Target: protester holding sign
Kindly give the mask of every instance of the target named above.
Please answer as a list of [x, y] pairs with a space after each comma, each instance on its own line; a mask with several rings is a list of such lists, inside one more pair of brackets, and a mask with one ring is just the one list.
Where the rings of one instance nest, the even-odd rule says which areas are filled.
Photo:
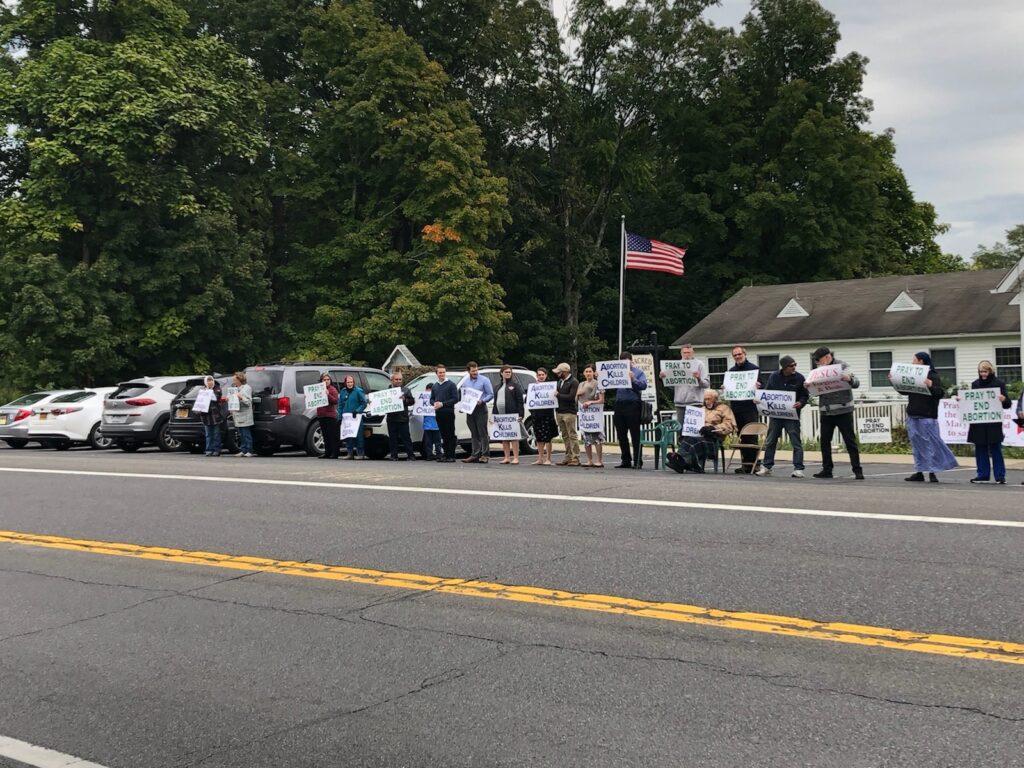
[[687, 472], [704, 473], [704, 467], [707, 457], [716, 453], [722, 440], [736, 431], [735, 418], [729, 406], [720, 401], [716, 391], [709, 389], [705, 391], [702, 405], [703, 415], [703, 424], [699, 431], [699, 437], [694, 437], [683, 434], [679, 435], [679, 453], [669, 451], [666, 456], [666, 464], [680, 474]]
[[620, 360], [629, 363], [628, 377], [631, 387], [623, 389], [617, 389], [615, 394], [613, 423], [617, 433], [621, 454], [621, 461], [616, 468], [642, 468], [642, 448], [640, 442], [642, 410], [643, 406], [641, 393], [647, 389], [648, 383], [645, 374], [637, 367], [632, 365], [632, 354], [627, 351], [620, 354]]
[[325, 372], [320, 379], [326, 390], [327, 404], [317, 408], [316, 413], [316, 418], [321, 430], [324, 446], [324, 453], [317, 458], [323, 459], [338, 459], [340, 449], [340, 430], [338, 418], [338, 404], [339, 398], [338, 391], [329, 373]]
[[447, 379], [445, 365], [439, 363], [434, 370], [438, 380], [433, 386], [431, 392], [431, 402], [435, 409], [437, 422], [443, 444], [444, 457], [443, 461], [447, 463], [454, 462], [457, 443], [455, 428], [455, 407], [459, 400], [459, 391], [453, 382]]
[[[588, 365], [583, 369], [584, 381], [580, 383], [577, 392], [577, 399], [581, 415], [584, 409], [595, 409], [604, 404], [604, 394], [598, 386], [594, 366]], [[602, 429], [585, 428], [581, 422], [581, 431], [583, 436], [587, 462], [584, 466], [591, 467], [603, 467], [603, 445], [605, 441], [605, 436]], [[597, 460], [593, 461], [595, 451]], [[596, 425], [586, 425], [591, 427]]]
[[[551, 466], [552, 442], [558, 432], [558, 428], [555, 418], [555, 408], [535, 408], [531, 406], [531, 417], [533, 430], [537, 443], [538, 456], [533, 464]], [[543, 384], [547, 383], [549, 378], [548, 371], [544, 368], [539, 368], [536, 372], [537, 382]]]
[[409, 422], [410, 416], [409, 407], [415, 404], [415, 399], [408, 388], [403, 385], [403, 378], [400, 372], [396, 371], [391, 374], [391, 387], [401, 389], [402, 410], [389, 413], [385, 417], [388, 429], [390, 459], [397, 462], [400, 446], [405, 451], [407, 460], [414, 461], [415, 457], [410, 432]]
[[835, 358], [830, 349], [824, 346], [817, 348], [811, 357], [816, 366], [839, 365], [841, 370], [840, 381], [847, 383], [849, 387], [823, 393], [819, 395], [819, 409], [821, 421], [821, 449], [823, 466], [821, 471], [814, 474], [814, 478], [823, 479], [832, 478], [834, 466], [831, 449], [831, 444], [835, 431], [838, 429], [846, 446], [855, 478], [859, 480], [864, 480], [854, 423], [854, 401], [852, 389], [859, 388], [859, 380], [850, 372], [846, 363]]
[[254, 419], [251, 386], [247, 384], [247, 379], [244, 372], [234, 372], [233, 377], [233, 383], [236, 390], [235, 394], [238, 404], [238, 409], [232, 412], [232, 419], [239, 433], [240, 441], [238, 457], [254, 457], [252, 428], [254, 424]]
[[[343, 386], [337, 393], [337, 415], [339, 420], [344, 418], [344, 414], [361, 417], [367, 406], [367, 399], [363, 390], [355, 384], [354, 376], [349, 375], [344, 378]], [[352, 460], [357, 458], [365, 460], [364, 431], [360, 426], [355, 437], [346, 437], [347, 459]]]
[[[678, 421], [681, 425], [685, 419], [685, 410], [687, 406], [702, 406], [704, 390], [711, 386], [702, 362], [695, 359], [694, 347], [690, 344], [684, 344], [681, 348], [681, 361], [687, 361], [684, 370], [688, 370], [691, 379], [687, 382], [674, 385], [674, 394], [673, 399]], [[660, 377], [668, 386], [670, 377], [666, 370], [662, 370]], [[664, 369], [670, 361], [664, 361], [662, 365]]]
[[487, 421], [487, 404], [493, 400], [494, 394], [493, 388], [488, 378], [479, 374], [479, 365], [471, 360], [467, 365], [467, 376], [460, 384], [460, 390], [464, 393], [468, 391], [475, 391], [480, 393], [476, 403], [471, 412], [466, 414], [466, 420], [471, 436], [471, 455], [462, 463], [487, 463], [489, 459], [489, 448], [490, 442]]
[[958, 462], [941, 438], [938, 423], [939, 402], [944, 394], [940, 378], [932, 366], [930, 354], [926, 352], [918, 352], [913, 359], [913, 365], [927, 367], [927, 374], [922, 383], [928, 390], [928, 394], [911, 391], [908, 395], [907, 412], [907, 430], [914, 458], [915, 473], [904, 479], [908, 481], [924, 481], [924, 472], [928, 473], [930, 482], [938, 482], [935, 472], [947, 471], [958, 467]]
[[555, 367], [554, 371], [558, 378], [556, 393], [558, 405], [555, 410], [555, 419], [564, 443], [565, 457], [557, 464], [561, 466], [579, 466], [579, 446], [577, 434], [577, 414], [578, 408], [576, 398], [579, 382], [571, 374], [571, 367], [563, 361]]
[[[756, 474], [760, 476], [771, 476], [778, 440], [784, 430], [787, 434], [793, 451], [793, 470], [791, 477], [804, 478], [804, 454], [801, 433], [801, 423], [799, 419], [781, 418], [770, 416], [762, 463]], [[794, 392], [795, 396], [794, 408], [798, 416], [800, 409], [807, 405], [809, 394], [805, 387], [803, 375], [797, 372], [797, 364], [793, 356], [785, 355], [780, 360], [780, 370], [772, 372], [765, 387], [770, 391]]]
[[[425, 460], [435, 460], [440, 462], [444, 460], [441, 437], [434, 409], [431, 405], [429, 413], [422, 414], [422, 436], [423, 446], [422, 455]], [[425, 392], [419, 396], [425, 399], [428, 406], [430, 405], [430, 398], [434, 384], [428, 383], [425, 388]]]
[[204, 389], [208, 392], [204, 394], [202, 390], [197, 394], [196, 405], [199, 406], [200, 396], [208, 402], [207, 409], [199, 412], [200, 421], [204, 425], [205, 439], [205, 456], [220, 457], [222, 450], [222, 439], [221, 426], [224, 420], [220, 405], [222, 393], [220, 385], [213, 376], [206, 376], [204, 382]]
[[[757, 422], [759, 418], [755, 402], [752, 398], [747, 399], [730, 399], [729, 406], [735, 418], [737, 431], [741, 431], [746, 424]], [[738, 346], [733, 348], [732, 353], [734, 364], [728, 372], [758, 371], [758, 367], [748, 360], [745, 348]], [[753, 472], [757, 454], [757, 450], [749, 449], [742, 449], [741, 453], [743, 461], [742, 466], [736, 469], [735, 472], [749, 474]], [[741, 437], [741, 443], [756, 443], [758, 437], [751, 435]]]
[[[996, 484], [1005, 484], [1006, 471], [1002, 448], [1004, 433], [1002, 423], [971, 423], [968, 429], [968, 441], [974, 445], [976, 464], [976, 476], [969, 482], [974, 483], [988, 482], [993, 476]], [[1010, 408], [1012, 403], [1004, 383], [996, 377], [996, 372], [991, 362], [984, 360], [978, 363], [978, 378], [971, 385], [971, 390], [986, 389], [995, 389], [999, 391], [998, 399], [1004, 409]]]
[[[517, 415], [521, 424], [525, 414], [524, 404], [525, 394], [519, 384], [514, 380], [512, 367], [504, 364], [500, 370], [501, 381], [494, 397], [493, 415]], [[499, 463], [518, 465], [519, 461], [519, 440], [502, 440], [503, 460]]]

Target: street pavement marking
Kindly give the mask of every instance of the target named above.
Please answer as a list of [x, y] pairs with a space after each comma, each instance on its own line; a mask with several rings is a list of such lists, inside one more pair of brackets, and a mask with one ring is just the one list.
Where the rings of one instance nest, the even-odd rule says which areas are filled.
[[[224, 483], [353, 490], [382, 491], [415, 494], [443, 495], [550, 501], [577, 502], [591, 505], [595, 504], [612, 505], [769, 513], [775, 514], [938, 524], [1014, 528], [1024, 528], [1024, 521], [985, 519], [812, 509], [686, 501], [519, 492], [411, 486], [346, 483], [315, 481], [191, 475], [0, 467], [0, 472], [142, 479], [173, 481]], [[823, 491], [829, 486], [822, 484]]]
[[104, 766], [66, 754], [8, 737], [0, 736], [0, 757], [5, 757], [36, 768], [104, 768]]
[[696, 605], [642, 600], [612, 595], [579, 593], [534, 586], [516, 585], [315, 563], [82, 539], [0, 530], [0, 543], [6, 543], [151, 560], [355, 583], [425, 592], [434, 592], [535, 604], [794, 637], [1024, 665], [1024, 644], [959, 636], [918, 632], [840, 622], [823, 622], [795, 617], [739, 611], [729, 611]]

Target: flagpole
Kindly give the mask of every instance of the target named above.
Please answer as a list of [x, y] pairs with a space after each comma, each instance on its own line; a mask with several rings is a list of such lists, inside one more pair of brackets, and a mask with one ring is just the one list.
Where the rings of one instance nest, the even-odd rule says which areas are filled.
[[619, 308], [618, 341], [618, 355], [624, 351], [623, 342], [624, 299], [624, 286], [626, 241], [625, 216], [621, 215], [620, 261], [620, 285]]

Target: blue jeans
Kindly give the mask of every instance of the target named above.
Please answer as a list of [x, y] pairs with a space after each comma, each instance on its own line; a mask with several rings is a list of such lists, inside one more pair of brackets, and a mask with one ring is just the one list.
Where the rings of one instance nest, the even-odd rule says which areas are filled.
[[793, 448], [793, 464], [795, 470], [804, 470], [804, 451], [800, 431], [800, 422], [797, 420], [770, 418], [768, 428], [762, 466], [770, 470], [773, 466], [777, 443], [784, 429]]
[[994, 480], [1005, 480], [1006, 471], [1001, 443], [994, 444], [975, 444], [976, 472], [978, 478], [988, 480], [994, 474]]
[[252, 427], [238, 427], [240, 439], [240, 452], [244, 454], [249, 454], [253, 453], [253, 442]]
[[423, 455], [425, 459], [438, 458], [443, 457], [443, 451], [440, 430], [423, 430]]
[[205, 435], [205, 452], [208, 454], [220, 454], [222, 450], [222, 439], [221, 428], [218, 423], [217, 425], [204, 425]]

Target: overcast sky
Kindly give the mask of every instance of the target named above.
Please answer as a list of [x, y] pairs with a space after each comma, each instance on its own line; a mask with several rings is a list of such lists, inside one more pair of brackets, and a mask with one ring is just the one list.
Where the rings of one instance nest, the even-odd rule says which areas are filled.
[[[840, 55], [854, 49], [869, 59], [864, 94], [875, 102], [871, 130], [894, 129], [898, 160], [918, 200], [934, 203], [941, 221], [952, 227], [939, 241], [945, 251], [968, 257], [980, 242], [987, 245], [1004, 240], [1006, 230], [1024, 222], [1024, 0], [818, 0], [837, 17], [841, 34]], [[750, 9], [750, 0], [725, 0], [708, 14], [716, 24], [737, 27]]]

